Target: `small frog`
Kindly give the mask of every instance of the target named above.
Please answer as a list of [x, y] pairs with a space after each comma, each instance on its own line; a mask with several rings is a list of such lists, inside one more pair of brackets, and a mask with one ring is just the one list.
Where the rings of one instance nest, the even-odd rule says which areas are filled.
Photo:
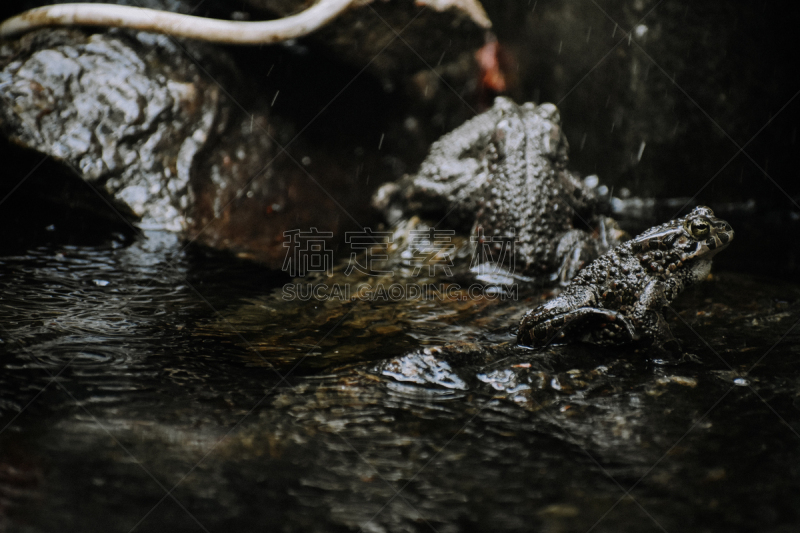
[[[558, 109], [552, 104], [515, 103], [509, 98], [497, 97], [491, 109], [473, 118], [435, 142], [417, 174], [383, 186], [373, 198], [373, 204], [385, 212], [392, 222], [405, 215], [414, 214], [434, 220], [434, 228], [442, 224], [469, 233], [479, 252], [495, 263], [501, 263], [509, 271], [526, 276], [548, 275], [565, 283], [586, 263], [616, 244], [621, 232], [612, 220], [598, 215], [603, 198], [593, 175], [583, 182], [568, 170], [568, 142], [561, 128]], [[513, 252], [509, 253], [508, 243], [513, 244]]]
[[652, 228], [606, 253], [581, 270], [560, 295], [526, 314], [519, 325], [518, 342], [525, 345], [540, 346], [564, 339], [581, 340], [598, 344], [648, 343], [667, 351], [676, 351], [678, 346], [663, 316], [663, 308], [669, 304], [686, 288], [708, 277], [713, 256], [728, 246], [735, 234], [728, 222], [715, 217], [711, 208], [699, 206], [686, 216]]

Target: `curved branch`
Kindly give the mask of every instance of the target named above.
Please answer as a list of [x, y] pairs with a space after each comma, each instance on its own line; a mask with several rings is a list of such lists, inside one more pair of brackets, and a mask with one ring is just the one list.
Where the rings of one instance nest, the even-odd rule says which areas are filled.
[[0, 24], [0, 38], [7, 38], [42, 27], [61, 26], [89, 26], [118, 27], [167, 34], [173, 36], [219, 43], [238, 44], [266, 44], [279, 42], [306, 35], [320, 28], [343, 12], [359, 0], [318, 0], [313, 6], [297, 14], [280, 19], [254, 22], [220, 20], [137, 7], [105, 4], [77, 3], [53, 5], [32, 9], [9, 19]]

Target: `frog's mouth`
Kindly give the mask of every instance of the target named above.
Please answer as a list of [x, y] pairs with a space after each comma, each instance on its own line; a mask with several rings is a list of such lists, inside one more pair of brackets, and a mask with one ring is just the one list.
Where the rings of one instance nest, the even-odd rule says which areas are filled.
[[731, 226], [727, 222], [721, 221], [713, 224], [713, 229], [709, 238], [702, 242], [702, 245], [708, 250], [709, 258], [715, 255], [728, 246], [733, 239], [735, 234]]

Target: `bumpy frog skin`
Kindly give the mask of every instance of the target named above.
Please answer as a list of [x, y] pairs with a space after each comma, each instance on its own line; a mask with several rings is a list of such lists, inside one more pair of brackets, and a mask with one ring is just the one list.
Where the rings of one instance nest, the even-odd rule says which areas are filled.
[[527, 313], [521, 321], [518, 336], [519, 344], [543, 347], [553, 341], [579, 340], [602, 344], [622, 344], [636, 342], [674, 350], [677, 346], [663, 315], [663, 308], [670, 303], [686, 288], [707, 278], [713, 257], [733, 240], [734, 233], [729, 223], [715, 217], [713, 211], [707, 207], [697, 207], [685, 217], [652, 228], [601, 256], [582, 270], [558, 297]]
[[373, 204], [390, 214], [398, 202], [405, 213], [425, 216], [445, 226], [471, 232], [481, 246], [491, 248], [493, 257], [503, 257], [503, 243], [514, 242], [514, 254], [508, 254], [505, 266], [519, 274], [534, 276], [546, 274], [565, 283], [586, 263], [615, 244], [618, 233], [613, 222], [597, 215], [599, 202], [595, 192], [568, 171], [568, 144], [561, 128], [558, 110], [553, 104], [536, 105], [529, 103], [519, 106], [508, 98], [498, 97], [491, 109], [477, 116], [435, 142], [417, 174], [384, 186], [374, 195]]

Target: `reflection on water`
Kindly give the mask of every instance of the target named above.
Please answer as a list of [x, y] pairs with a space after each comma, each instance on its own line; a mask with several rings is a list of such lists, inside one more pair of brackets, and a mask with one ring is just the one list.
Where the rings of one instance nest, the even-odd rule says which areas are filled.
[[247, 264], [184, 252], [171, 235], [151, 233], [130, 246], [40, 248], [19, 256], [0, 258], [0, 429], [0, 528], [12, 531], [217, 531], [225, 529], [284, 531], [588, 531], [727, 531], [734, 530], [791, 531], [800, 521], [800, 413], [800, 287], [725, 273], [679, 298], [669, 322], [691, 356], [678, 365], [656, 367], [635, 351], [577, 345], [536, 351], [514, 347], [510, 324], [543, 295], [522, 291], [519, 301], [287, 302], [280, 297], [284, 279]]

